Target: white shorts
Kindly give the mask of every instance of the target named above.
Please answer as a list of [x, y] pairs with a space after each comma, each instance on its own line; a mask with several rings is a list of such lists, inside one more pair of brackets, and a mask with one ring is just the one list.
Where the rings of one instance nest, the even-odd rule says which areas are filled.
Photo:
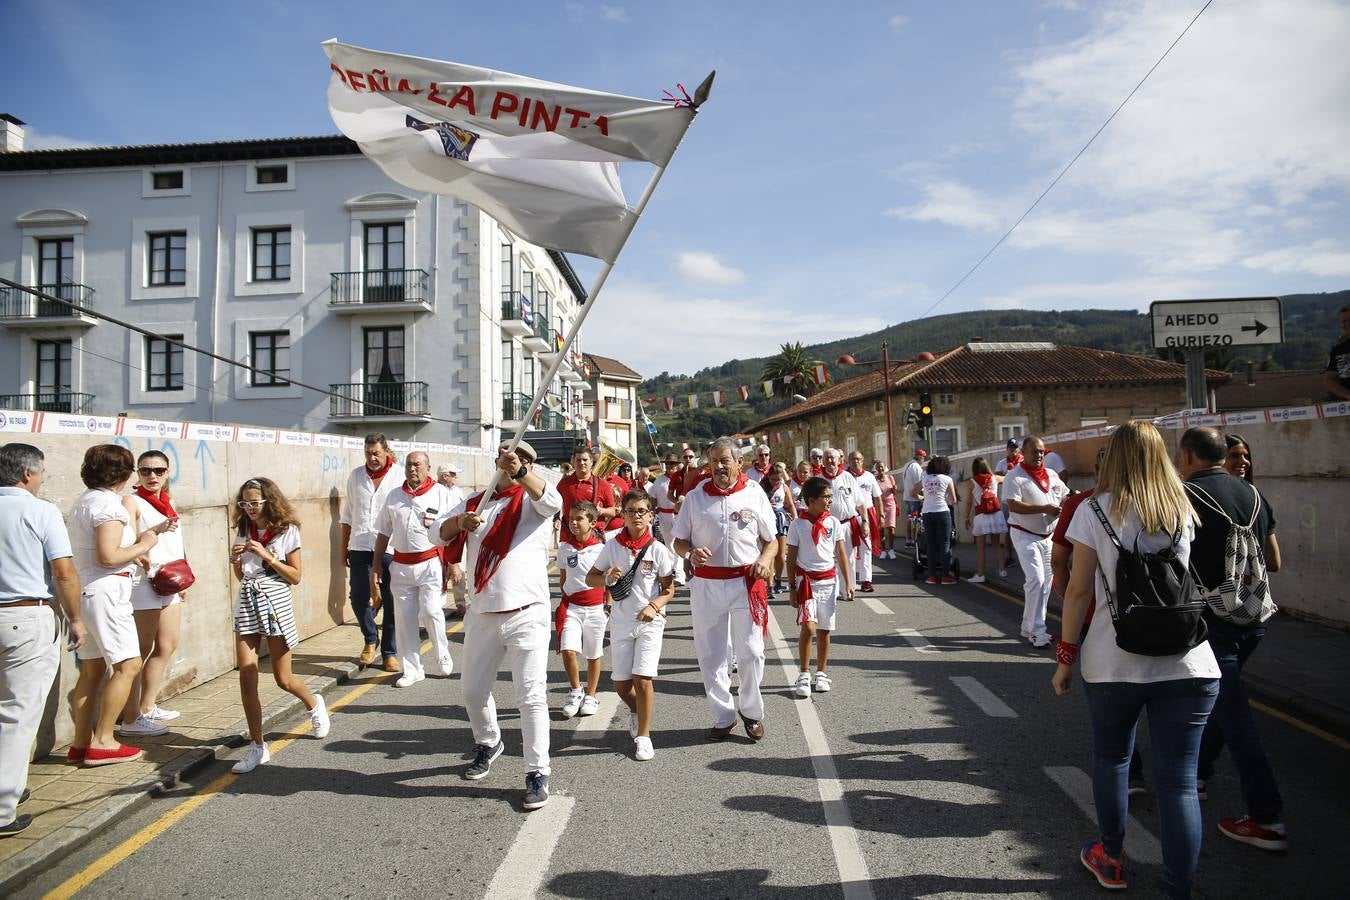
[[838, 583], [825, 580], [812, 583], [812, 597], [805, 602], [799, 613], [799, 622], [814, 622], [819, 630], [834, 632], [838, 599]]
[[604, 636], [608, 621], [603, 604], [584, 606], [569, 604], [561, 635], [560, 650], [580, 653], [589, 661], [603, 657]]
[[82, 646], [77, 651], [78, 660], [103, 659], [109, 665], [114, 665], [125, 660], [140, 657], [140, 648], [130, 597], [133, 585], [131, 579], [123, 576], [109, 575], [94, 580], [83, 586], [80, 603], [81, 615], [87, 633]]
[[181, 602], [181, 597], [177, 593], [167, 596], [158, 594], [153, 588], [149, 577], [144, 577], [133, 587], [130, 598], [133, 610], [138, 611], [159, 611]]
[[1008, 533], [1009, 528], [1001, 511], [994, 513], [975, 515], [972, 522], [972, 535], [976, 536]]
[[653, 678], [657, 676], [666, 618], [658, 615], [652, 622], [640, 622], [634, 617], [647, 604], [647, 600], [631, 596], [622, 602], [614, 604], [610, 619], [610, 631], [612, 662], [611, 667], [612, 681], [628, 681], [634, 676]]

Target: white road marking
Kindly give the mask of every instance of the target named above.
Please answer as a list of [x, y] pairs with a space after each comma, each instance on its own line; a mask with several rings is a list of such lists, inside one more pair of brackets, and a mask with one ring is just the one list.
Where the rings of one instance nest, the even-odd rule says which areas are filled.
[[[1091, 778], [1080, 769], [1073, 767], [1044, 767], [1043, 771], [1071, 798], [1095, 825], [1097, 820]], [[1127, 816], [1124, 846], [1127, 857], [1144, 864], [1162, 864], [1162, 854], [1159, 841], [1140, 823], [1133, 816]]]
[[952, 676], [951, 681], [973, 702], [985, 713], [991, 717], [1012, 718], [1017, 718], [1017, 713], [975, 678], [968, 676]]
[[[830, 839], [845, 900], [873, 900], [874, 896], [870, 883], [870, 876], [843, 792], [843, 787], [830, 749], [818, 716], [811, 700], [799, 700], [794, 703], [810, 755]], [[786, 684], [795, 682], [798, 670], [794, 644], [788, 647], [775, 616], [769, 615], [769, 627], [772, 644], [776, 649]]]
[[857, 598], [874, 613], [880, 615], [894, 615], [893, 611], [878, 599], [870, 596], [862, 596]]
[[915, 649], [920, 652], [927, 653], [934, 653], [941, 652], [913, 628], [898, 628], [894, 631], [904, 638]]
[[590, 716], [579, 718], [576, 728], [576, 732], [596, 732], [609, 731], [620, 701], [616, 692], [604, 692], [597, 695], [598, 705], [597, 712]]
[[494, 875], [484, 896], [488, 898], [510, 898], [514, 900], [528, 900], [535, 897], [547, 873], [552, 855], [563, 834], [576, 802], [574, 797], [553, 795], [544, 808], [529, 813], [516, 838]]

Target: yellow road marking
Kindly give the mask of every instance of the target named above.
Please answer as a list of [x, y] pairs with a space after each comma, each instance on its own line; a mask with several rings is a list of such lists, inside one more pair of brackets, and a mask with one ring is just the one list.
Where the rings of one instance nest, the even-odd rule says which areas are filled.
[[[45, 895], [43, 900], [63, 900], [74, 896], [89, 886], [97, 879], [121, 863], [235, 782], [240, 776], [232, 772], [227, 772], [209, 783], [197, 793], [169, 811]], [[327, 706], [330, 711], [337, 711], [359, 698], [375, 686], [388, 683], [395, 673], [387, 673], [360, 684]], [[274, 756], [311, 730], [312, 724], [307, 720], [284, 737], [270, 743], [269, 750]], [[452, 635], [463, 629], [462, 621], [447, 629], [447, 635]], [[429, 640], [421, 646], [420, 652], [426, 653], [432, 644]]]

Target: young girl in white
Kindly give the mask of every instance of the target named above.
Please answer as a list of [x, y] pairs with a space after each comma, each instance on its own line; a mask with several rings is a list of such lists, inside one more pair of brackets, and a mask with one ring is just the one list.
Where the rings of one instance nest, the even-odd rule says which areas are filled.
[[[598, 709], [597, 691], [602, 667], [604, 637], [608, 622], [604, 600], [604, 589], [589, 587], [586, 579], [605, 543], [594, 533], [598, 512], [594, 503], [582, 500], [572, 505], [558, 545], [556, 563], [559, 574], [562, 599], [554, 616], [559, 648], [571, 689], [568, 699], [562, 708], [564, 718], [593, 715]], [[587, 661], [586, 687], [581, 687], [578, 653], [584, 653]]]
[[[845, 527], [829, 513], [833, 497], [830, 481], [820, 476], [813, 476], [802, 486], [801, 500], [805, 507], [789, 527], [787, 538], [787, 568], [794, 573], [793, 605], [798, 609], [799, 635], [799, 673], [794, 694], [799, 698], [808, 698], [812, 692], [828, 692], [832, 686], [827, 671], [831, 634], [834, 630], [838, 598], [853, 600], [852, 570], [844, 541]], [[817, 670], [813, 683], [810, 673], [811, 645], [815, 638]]]
[[642, 761], [653, 759], [654, 751], [649, 733], [654, 703], [653, 679], [657, 673], [665, 622], [665, 607], [673, 599], [675, 554], [664, 544], [654, 540], [650, 530], [653, 510], [652, 501], [645, 492], [636, 490], [625, 493], [620, 504], [625, 527], [605, 544], [585, 580], [591, 588], [612, 586], [637, 564], [628, 596], [614, 601], [610, 622], [613, 682], [616, 691], [631, 711], [630, 731], [635, 741], [635, 759]]
[[235, 516], [236, 536], [229, 555], [235, 575], [242, 582], [233, 615], [241, 694], [252, 743], [243, 758], [232, 767], [235, 773], [248, 773], [271, 758], [264, 740], [261, 702], [258, 690], [258, 655], [261, 641], [265, 636], [277, 686], [299, 698], [309, 711], [315, 737], [322, 738], [329, 733], [330, 723], [324, 699], [311, 693], [302, 680], [291, 674], [291, 651], [299, 642], [293, 611], [291, 588], [301, 580], [301, 544], [298, 519], [288, 501], [271, 479], [254, 478], [244, 482], [237, 494]]

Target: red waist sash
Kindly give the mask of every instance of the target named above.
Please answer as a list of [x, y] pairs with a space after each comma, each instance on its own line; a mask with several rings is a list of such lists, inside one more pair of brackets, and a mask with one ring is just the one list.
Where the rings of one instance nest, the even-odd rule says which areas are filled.
[[716, 580], [730, 580], [736, 578], [744, 578], [748, 595], [750, 615], [753, 623], [759, 626], [766, 635], [768, 627], [768, 604], [767, 583], [762, 579], [755, 578], [751, 573], [751, 565], [738, 566], [699, 566], [694, 569], [694, 577]]
[[405, 552], [397, 551], [393, 553], [393, 562], [406, 565], [411, 565], [423, 562], [427, 560], [435, 558], [441, 555], [441, 548], [437, 547], [433, 547], [423, 551], [413, 552]]
[[555, 630], [558, 642], [558, 653], [562, 653], [561, 638], [569, 607], [572, 603], [584, 607], [591, 607], [603, 604], [605, 588], [589, 588], [574, 594], [563, 593], [561, 601], [555, 613]]

